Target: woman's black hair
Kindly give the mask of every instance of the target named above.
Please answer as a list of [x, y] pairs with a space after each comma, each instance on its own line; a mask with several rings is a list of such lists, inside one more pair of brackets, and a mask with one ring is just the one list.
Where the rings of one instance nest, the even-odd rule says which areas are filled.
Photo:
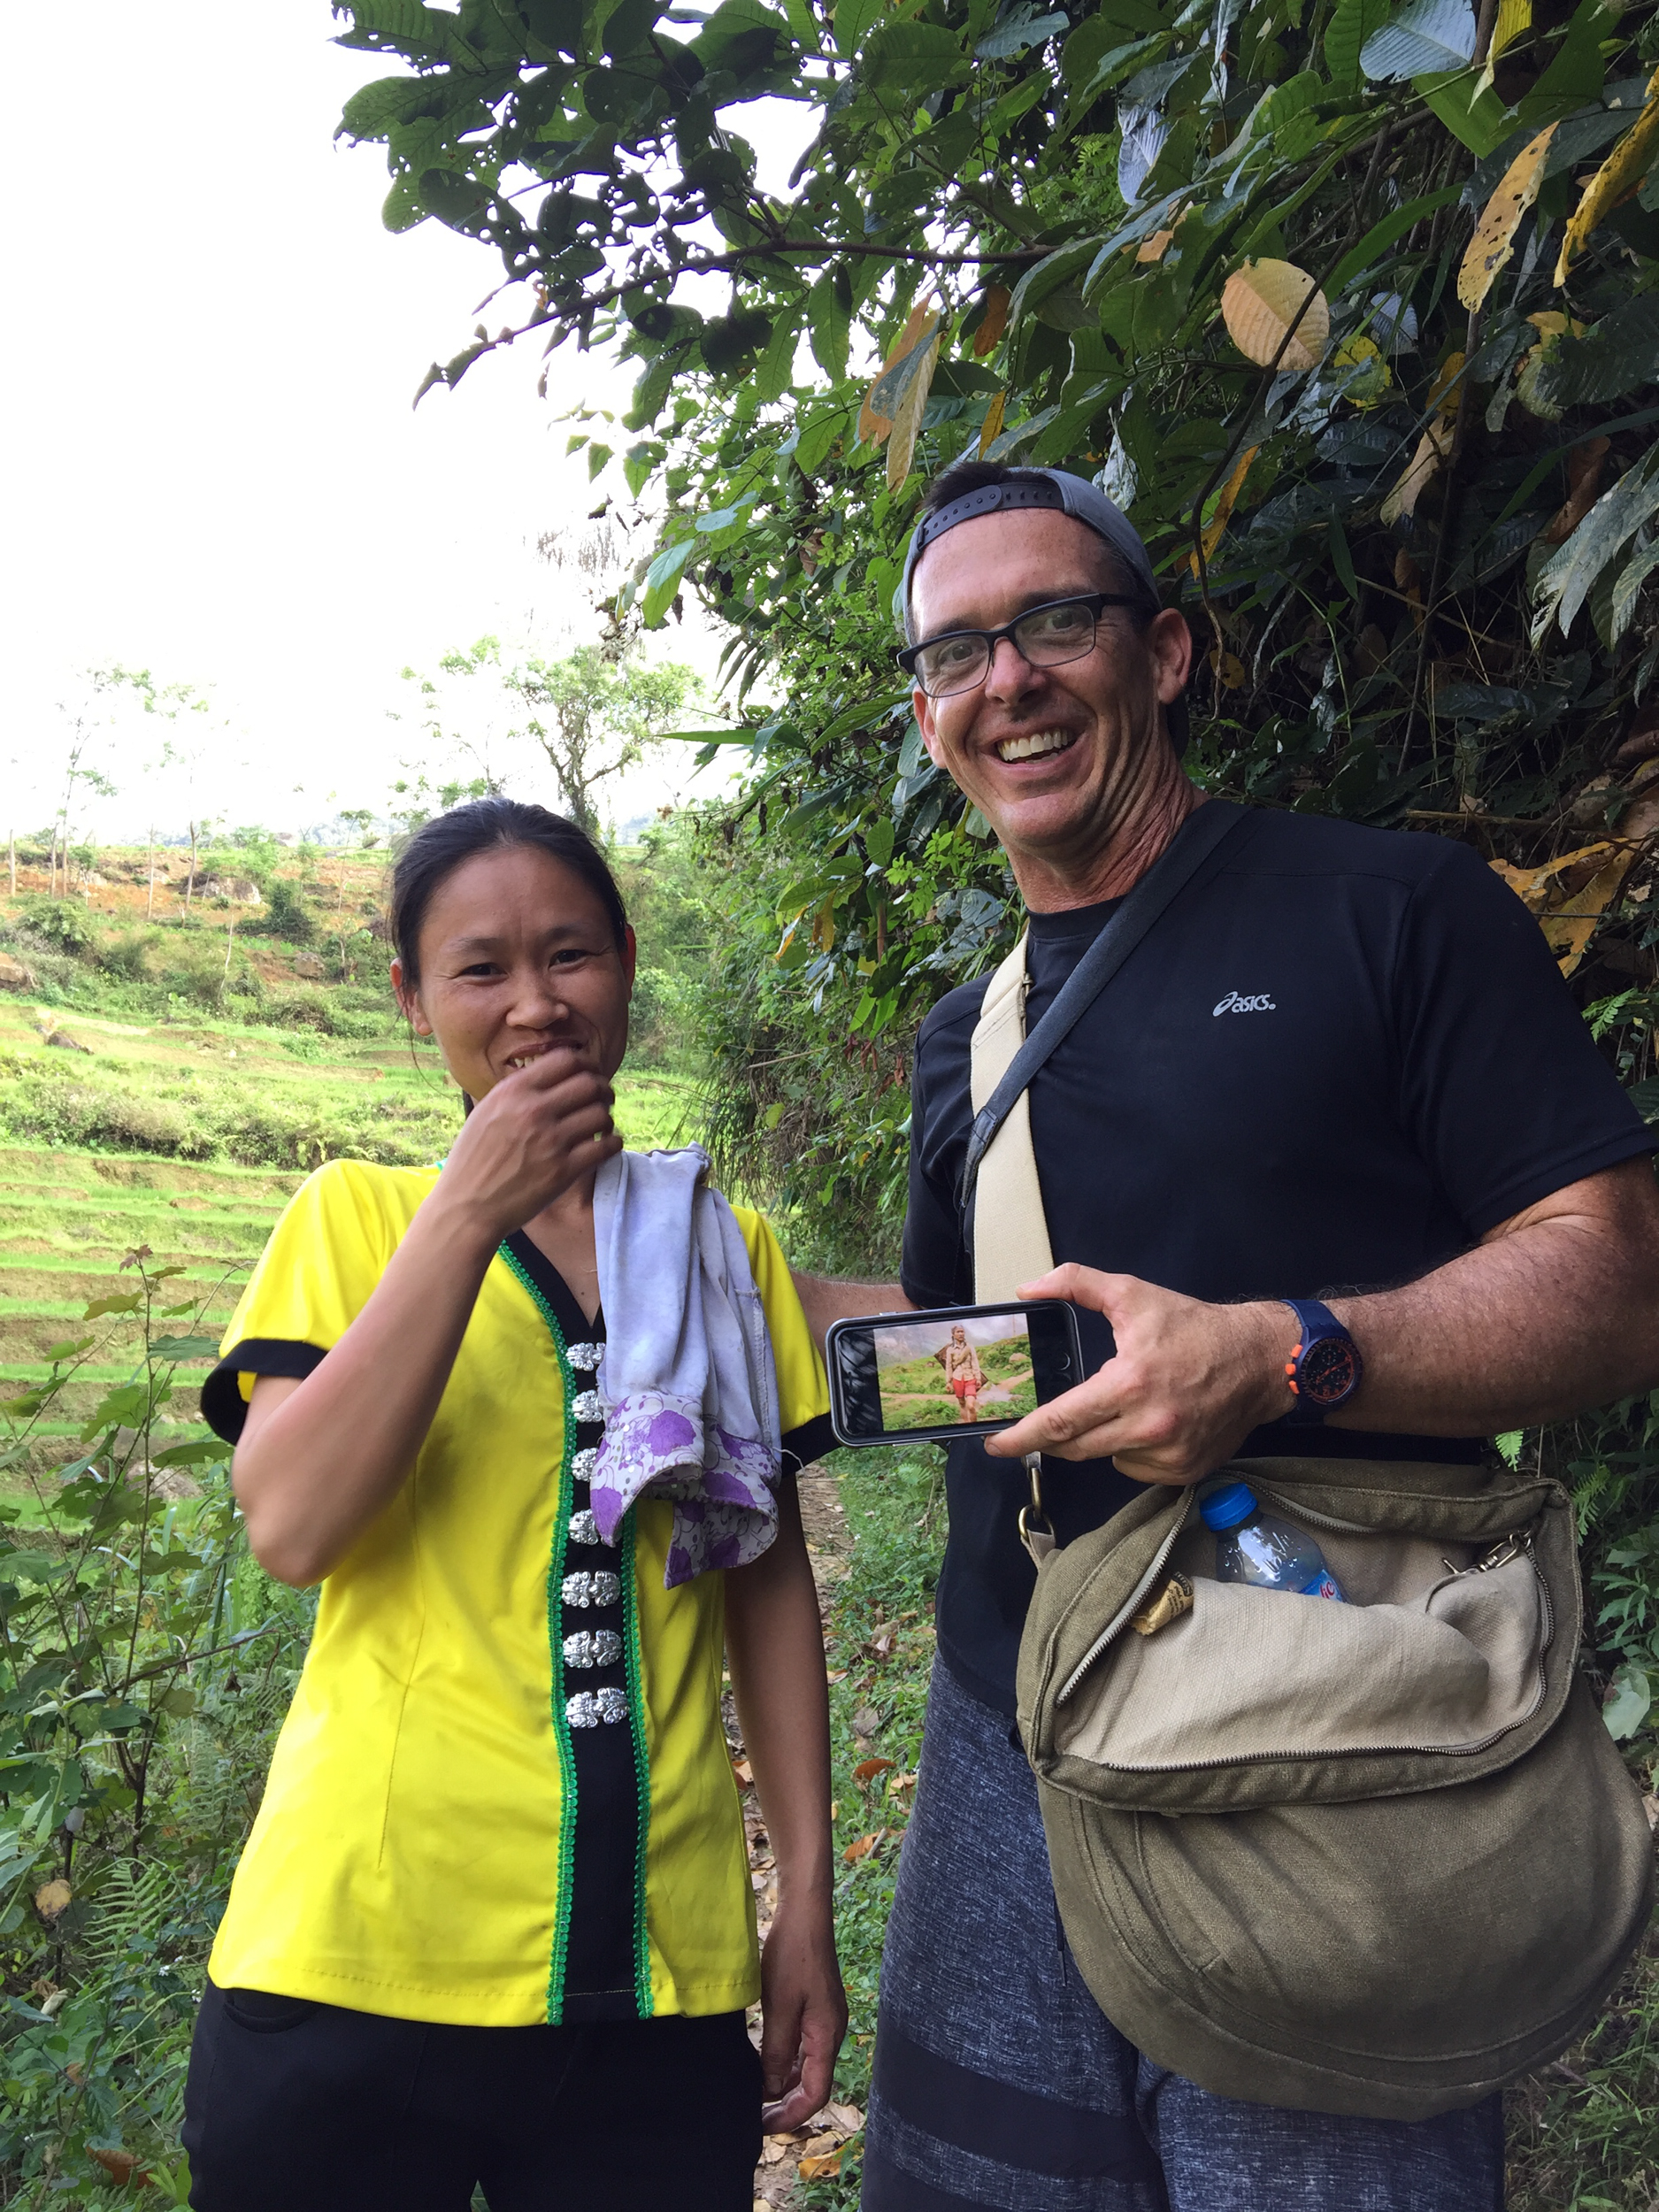
[[627, 924], [622, 899], [607, 864], [592, 841], [577, 824], [539, 805], [495, 796], [458, 806], [427, 821], [409, 841], [394, 865], [388, 918], [390, 936], [403, 967], [405, 987], [415, 987], [419, 982], [419, 937], [432, 899], [444, 880], [463, 863], [492, 849], [535, 848], [575, 873], [601, 902], [618, 949], [625, 944]]

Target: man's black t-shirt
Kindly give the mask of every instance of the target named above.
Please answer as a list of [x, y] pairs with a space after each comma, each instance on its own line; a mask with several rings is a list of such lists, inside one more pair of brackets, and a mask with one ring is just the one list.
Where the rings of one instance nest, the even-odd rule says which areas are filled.
[[[1321, 1294], [1397, 1285], [1443, 1263], [1505, 1218], [1568, 1184], [1653, 1147], [1646, 1128], [1595, 1048], [1532, 917], [1472, 850], [1432, 835], [1379, 832], [1315, 817], [1255, 814], [1214, 868], [1177, 899], [1034, 1079], [1030, 1118], [1053, 1255], [1211, 1301]], [[1011, 1714], [1018, 1644], [1034, 1577], [1016, 1528], [1025, 1472], [967, 1440], [949, 1448], [949, 1542], [937, 1602], [940, 1650], [965, 1687]], [[973, 1274], [956, 1196], [969, 1127], [970, 1043], [987, 985], [983, 979], [949, 993], [925, 1022], [918, 1042], [902, 1288], [918, 1307], [972, 1302]], [[1027, 1030], [1034, 1026], [1116, 903], [1030, 917]], [[1063, 1543], [1101, 1524], [1140, 1489], [1107, 1462], [1045, 1461], [1045, 1500]], [[1276, 1427], [1256, 1431], [1245, 1451], [1468, 1460], [1479, 1453], [1471, 1442]], [[1079, 1314], [1088, 1368], [1110, 1356], [1110, 1333], [1099, 1317]]]

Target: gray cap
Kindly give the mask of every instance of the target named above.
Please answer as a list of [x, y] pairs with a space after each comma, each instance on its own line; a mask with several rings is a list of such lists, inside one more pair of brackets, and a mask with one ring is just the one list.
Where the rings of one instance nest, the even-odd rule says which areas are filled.
[[[961, 523], [995, 512], [1040, 508], [1066, 513], [1094, 532], [1121, 561], [1133, 583], [1144, 588], [1149, 607], [1156, 611], [1163, 602], [1144, 541], [1117, 505], [1095, 484], [1071, 472], [1055, 468], [1025, 469], [1002, 481], [966, 493], [923, 517], [911, 535], [895, 604], [907, 644], [916, 643], [910, 620], [910, 589], [915, 565], [928, 545]], [[1189, 717], [1184, 695], [1165, 709], [1165, 721], [1177, 753], [1184, 752], [1189, 738]]]
[[1093, 530], [1116, 554], [1155, 607], [1161, 603], [1156, 580], [1143, 541], [1115, 503], [1094, 483], [1065, 470], [1047, 468], [1023, 470], [1008, 479], [969, 492], [923, 517], [911, 535], [900, 587], [899, 605], [907, 643], [915, 643], [910, 618], [910, 585], [920, 554], [934, 541], [960, 524], [994, 512], [1037, 508], [1064, 512]]

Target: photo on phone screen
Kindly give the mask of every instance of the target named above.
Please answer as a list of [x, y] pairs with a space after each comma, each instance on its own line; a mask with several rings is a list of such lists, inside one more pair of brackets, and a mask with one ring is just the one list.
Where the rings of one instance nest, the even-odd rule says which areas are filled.
[[884, 1432], [896, 1433], [949, 1424], [973, 1425], [982, 1419], [1016, 1419], [1034, 1409], [1037, 1403], [1028, 1321], [1024, 1315], [971, 1317], [960, 1321], [895, 1325], [874, 1333], [877, 1385]]
[[843, 1442], [872, 1441], [906, 1437], [938, 1439], [959, 1431], [1008, 1426], [1079, 1379], [1075, 1317], [1063, 1301], [847, 1320], [833, 1325], [828, 1343], [833, 1421]]

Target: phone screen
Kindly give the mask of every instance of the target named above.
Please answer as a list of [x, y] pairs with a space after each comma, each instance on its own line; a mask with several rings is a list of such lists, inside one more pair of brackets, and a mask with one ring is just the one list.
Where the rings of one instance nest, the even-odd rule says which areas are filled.
[[1010, 1425], [1079, 1378], [1073, 1316], [1059, 1301], [1037, 1305], [970, 1310], [839, 1323], [831, 1333], [832, 1410], [843, 1441], [873, 1441], [882, 1438], [933, 1437]]
[[891, 1325], [873, 1332], [878, 1395], [884, 1432], [891, 1434], [954, 1423], [962, 1425], [1018, 1418], [1036, 1409], [1036, 1395], [1028, 1319], [1023, 1315], [1000, 1315], [947, 1323]]

